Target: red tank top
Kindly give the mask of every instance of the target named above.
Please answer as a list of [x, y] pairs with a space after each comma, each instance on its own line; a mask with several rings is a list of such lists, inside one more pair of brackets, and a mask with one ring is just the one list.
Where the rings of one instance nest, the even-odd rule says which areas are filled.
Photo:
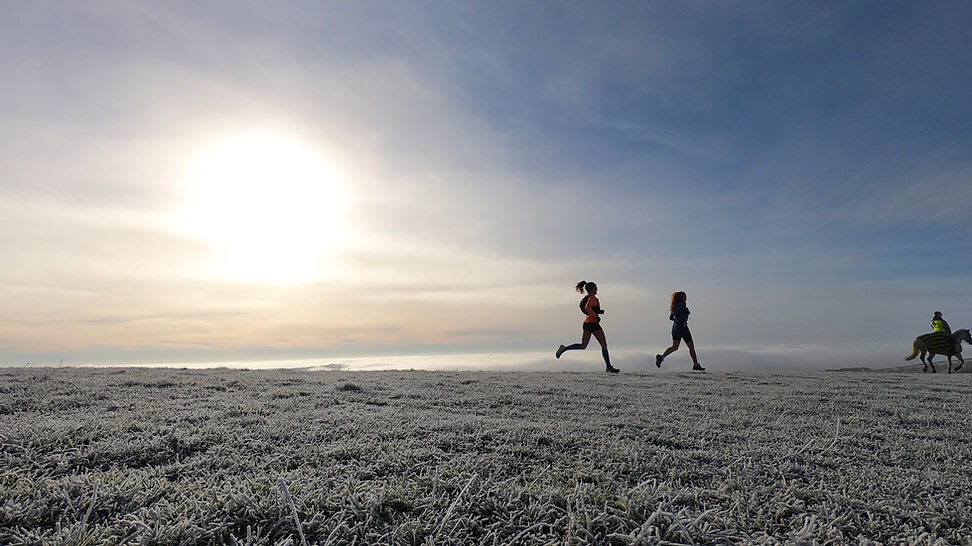
[[587, 323], [594, 323], [599, 322], [596, 310], [599, 305], [599, 301], [595, 295], [590, 295], [585, 307], [586, 316], [584, 322]]

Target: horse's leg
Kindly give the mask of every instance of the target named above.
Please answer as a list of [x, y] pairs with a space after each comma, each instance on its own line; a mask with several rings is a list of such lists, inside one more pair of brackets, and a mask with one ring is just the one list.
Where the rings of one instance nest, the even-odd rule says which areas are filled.
[[948, 367], [948, 374], [951, 374], [952, 372], [952, 359], [951, 355], [946, 355], [947, 359]]
[[920, 355], [920, 359], [923, 365], [923, 372], [927, 372], [928, 368], [927, 363], [925, 358], [926, 354], [925, 351], [921, 351]]
[[933, 373], [937, 373], [937, 371], [933, 363], [933, 359], [935, 355], [934, 353], [929, 353], [928, 358], [928, 364], [931, 369], [932, 374]]
[[959, 365], [955, 368], [955, 372], [956, 371], [962, 370], [961, 369], [964, 364], [964, 360], [961, 354], [962, 353], [957, 353], [956, 356], [959, 360]]

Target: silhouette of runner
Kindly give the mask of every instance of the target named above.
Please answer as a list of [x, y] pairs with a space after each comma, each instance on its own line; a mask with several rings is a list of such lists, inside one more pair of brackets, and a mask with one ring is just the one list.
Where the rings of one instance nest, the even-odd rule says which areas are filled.
[[592, 334], [602, 347], [602, 355], [606, 365], [606, 372], [615, 374], [620, 371], [611, 365], [605, 334], [600, 324], [600, 314], [604, 314], [599, 305], [599, 301], [596, 296], [598, 289], [594, 282], [580, 281], [575, 288], [577, 292], [582, 293], [586, 289], [587, 295], [579, 303], [581, 310], [585, 315], [582, 338], [581, 342], [566, 346], [561, 344], [556, 353], [556, 358], [560, 358], [564, 352], [571, 350], [582, 350], [586, 349]]
[[672, 333], [673, 342], [671, 346], [665, 350], [664, 354], [656, 354], [656, 367], [660, 368], [665, 357], [674, 352], [679, 348], [681, 340], [684, 340], [688, 348], [694, 364], [692, 369], [696, 371], [704, 371], [698, 360], [692, 336], [687, 324], [688, 318], [690, 312], [686, 305], [687, 297], [686, 293], [680, 291], [672, 294], [670, 309], [670, 318], [673, 322]]

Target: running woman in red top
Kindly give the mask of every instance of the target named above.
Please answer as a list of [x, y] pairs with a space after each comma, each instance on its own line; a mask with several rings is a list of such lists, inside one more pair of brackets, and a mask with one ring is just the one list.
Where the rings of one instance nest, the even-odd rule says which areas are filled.
[[599, 305], [599, 301], [596, 296], [597, 292], [597, 285], [592, 282], [580, 281], [576, 286], [576, 291], [582, 293], [585, 289], [588, 295], [581, 299], [579, 306], [585, 315], [583, 326], [582, 342], [566, 346], [561, 344], [556, 353], [556, 358], [560, 358], [565, 351], [586, 349], [592, 334], [602, 347], [602, 355], [606, 365], [606, 372], [615, 374], [620, 371], [611, 365], [605, 334], [600, 324], [600, 314], [604, 314]]

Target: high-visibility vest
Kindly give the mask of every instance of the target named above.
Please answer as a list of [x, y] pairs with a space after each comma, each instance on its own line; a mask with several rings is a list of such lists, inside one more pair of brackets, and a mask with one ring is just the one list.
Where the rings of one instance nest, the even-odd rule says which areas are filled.
[[930, 324], [933, 332], [940, 332], [945, 333], [946, 331], [944, 321], [939, 319], [931, 320]]

